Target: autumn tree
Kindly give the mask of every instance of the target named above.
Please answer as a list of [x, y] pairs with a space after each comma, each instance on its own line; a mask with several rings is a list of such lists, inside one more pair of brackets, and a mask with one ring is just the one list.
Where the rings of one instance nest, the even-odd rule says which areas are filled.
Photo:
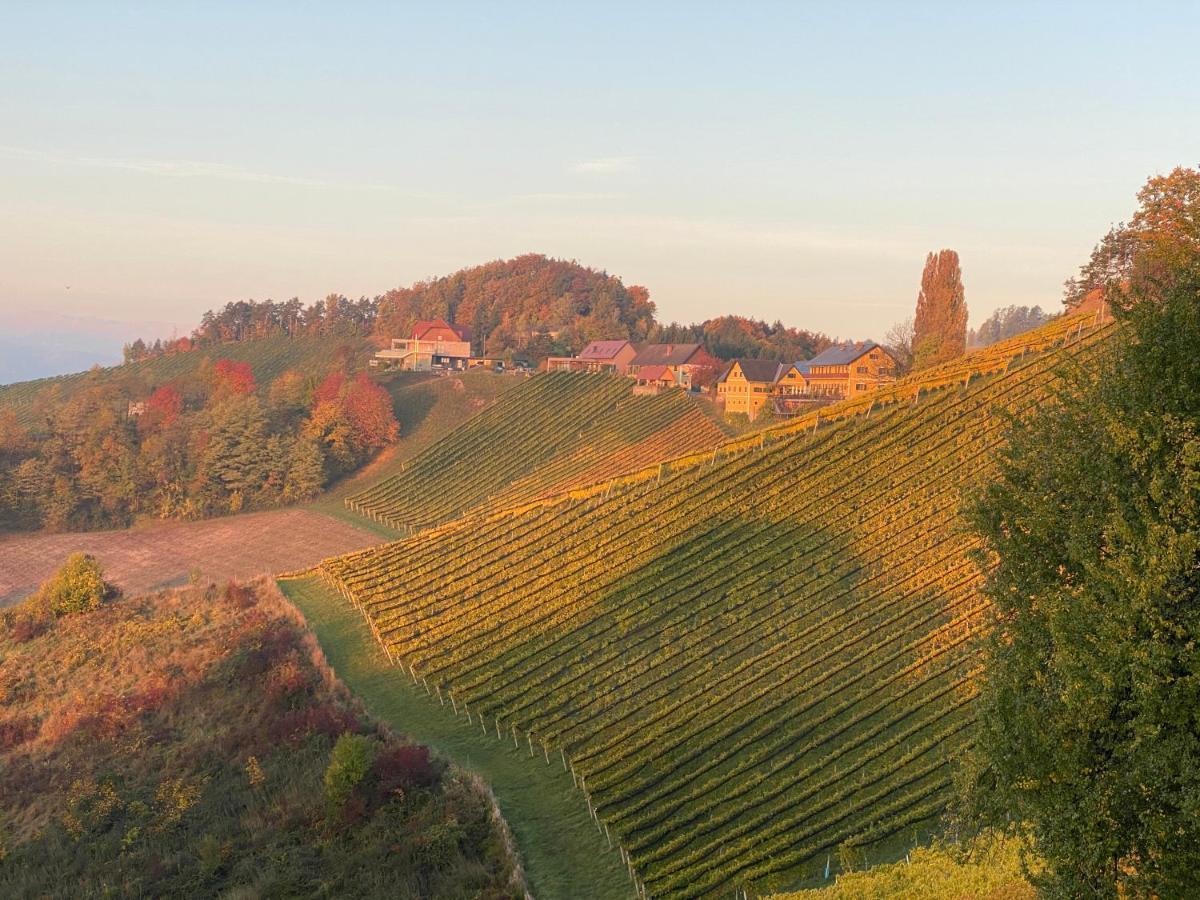
[[343, 372], [332, 372], [315, 390], [313, 411], [303, 427], [303, 436], [316, 442], [336, 471], [349, 470], [398, 437], [399, 427], [394, 415], [391, 397], [364, 372], [350, 379]]
[[220, 359], [213, 368], [213, 395], [220, 397], [231, 395], [246, 395], [254, 393], [256, 389], [256, 381], [249, 363], [227, 359]]
[[177, 421], [183, 409], [183, 399], [178, 390], [171, 386], [167, 385], [158, 388], [150, 396], [146, 404], [146, 410], [139, 423], [142, 428], [169, 427]]
[[1142, 297], [1154, 291], [1165, 292], [1174, 280], [1190, 277], [1200, 259], [1200, 170], [1178, 166], [1169, 175], [1151, 177], [1137, 195], [1139, 207], [1128, 223], [1121, 223], [1111, 229], [1097, 245], [1077, 276], [1065, 282], [1064, 303], [1072, 309], [1089, 297], [1099, 294], [1118, 306], [1133, 298]]
[[928, 254], [923, 273], [913, 326], [913, 370], [919, 370], [959, 357], [965, 350], [968, 312], [965, 299], [958, 254], [952, 250], [946, 249]]

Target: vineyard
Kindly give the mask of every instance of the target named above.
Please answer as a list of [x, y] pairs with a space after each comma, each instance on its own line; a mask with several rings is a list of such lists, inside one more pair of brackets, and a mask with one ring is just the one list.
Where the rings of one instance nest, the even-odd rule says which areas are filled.
[[364, 338], [272, 337], [255, 340], [209, 346], [118, 366], [0, 386], [0, 407], [14, 408], [21, 423], [29, 427], [37, 426], [39, 401], [53, 398], [65, 399], [74, 391], [93, 384], [113, 384], [131, 387], [139, 397], [161, 385], [195, 372], [205, 359], [211, 363], [223, 358], [250, 364], [258, 385], [264, 387], [285, 370], [294, 369], [320, 376], [342, 357], [363, 358], [367, 352], [367, 344]]
[[[643, 896], [681, 898], [763, 892], [813, 879], [843, 847], [867, 847], [934, 825], [949, 796], [953, 761], [968, 743], [976, 662], [968, 642], [984, 610], [971, 537], [960, 525], [961, 497], [991, 471], [1006, 412], [1020, 412], [1045, 401], [1055, 386], [1057, 366], [1083, 364], [1102, 351], [1113, 326], [1080, 318], [1059, 320], [1046, 328], [902, 382], [863, 405], [843, 403], [810, 417], [577, 489], [325, 562], [317, 574], [362, 610], [388, 655], [453, 716], [536, 760], [568, 769], [600, 829]], [[478, 477], [477, 466], [458, 461], [484, 433], [439, 463]], [[465, 504], [431, 491], [429, 503], [444, 518]], [[535, 480], [547, 488], [565, 483], [559, 471]], [[544, 378], [547, 392], [572, 389]], [[472, 422], [503, 408], [507, 398]]]
[[652, 396], [634, 396], [628, 379], [554, 372], [530, 379], [405, 464], [401, 471], [346, 499], [349, 508], [395, 529], [408, 532], [439, 525], [483, 506], [507, 506], [562, 492], [575, 485], [591, 483], [684, 452], [713, 448], [726, 436], [689, 396], [678, 391]]

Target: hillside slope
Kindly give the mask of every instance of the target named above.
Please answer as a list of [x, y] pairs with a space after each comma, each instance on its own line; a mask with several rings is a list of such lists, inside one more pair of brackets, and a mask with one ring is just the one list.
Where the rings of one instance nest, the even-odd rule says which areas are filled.
[[403, 471], [347, 498], [349, 508], [393, 528], [409, 532], [437, 525], [484, 506], [508, 506], [592, 482], [683, 452], [713, 448], [725, 435], [691, 396], [675, 391], [653, 396], [634, 396], [629, 379], [582, 374], [552, 373], [531, 378], [404, 465]]
[[318, 377], [328, 372], [336, 362], [345, 359], [364, 360], [369, 354], [369, 345], [364, 337], [285, 337], [281, 336], [207, 346], [118, 366], [0, 386], [0, 408], [12, 407], [22, 425], [36, 430], [39, 426], [38, 401], [53, 399], [60, 401], [82, 387], [95, 384], [114, 384], [127, 387], [132, 396], [143, 397], [157, 387], [197, 371], [202, 365], [224, 359], [249, 363], [259, 386], [265, 389], [276, 376], [291, 368]]
[[[52, 619], [28, 603], [0, 617], [0, 894], [6, 897], [195, 896], [520, 897], [524, 891], [491, 801], [479, 783], [415, 746], [377, 728], [336, 680], [300, 617], [269, 582], [225, 589], [197, 589], [105, 603], [100, 609]], [[349, 731], [367, 752], [364, 775], [335, 798], [326, 788], [325, 775], [336, 740]]]
[[[793, 885], [810, 878], [840, 844], [875, 844], [935, 822], [948, 797], [953, 760], [966, 744], [972, 712], [970, 637], [985, 607], [971, 551], [976, 545], [957, 518], [962, 495], [987, 475], [1002, 433], [1001, 410], [1018, 411], [1046, 401], [1055, 383], [1054, 368], [1098, 353], [1108, 328], [1069, 320], [906, 381], [889, 392], [821, 411], [823, 430], [815, 418], [728, 442], [719, 450], [634, 472], [601, 484], [324, 563], [321, 576], [361, 608], [392, 658], [457, 713], [549, 760], [554, 749], [570, 767], [597, 820], [652, 897], [696, 897]], [[1058, 348], [1023, 358], [1024, 350]]]

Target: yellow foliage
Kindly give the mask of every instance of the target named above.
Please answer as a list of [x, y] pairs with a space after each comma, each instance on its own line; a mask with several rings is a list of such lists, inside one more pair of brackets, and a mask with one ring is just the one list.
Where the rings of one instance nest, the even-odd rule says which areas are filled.
[[1012, 838], [992, 836], [976, 841], [970, 848], [938, 845], [913, 850], [907, 860], [838, 876], [835, 884], [829, 887], [775, 896], [772, 900], [914, 900], [1033, 900], [1036, 893], [1022, 873], [1020, 841]]

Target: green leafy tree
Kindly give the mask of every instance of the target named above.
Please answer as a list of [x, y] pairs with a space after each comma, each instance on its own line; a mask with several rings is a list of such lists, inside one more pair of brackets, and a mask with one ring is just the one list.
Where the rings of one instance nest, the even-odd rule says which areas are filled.
[[375, 751], [375, 744], [369, 737], [346, 732], [339, 737], [331, 751], [330, 760], [324, 776], [325, 798], [331, 810], [341, 812], [370, 771]]
[[994, 604], [994, 625], [986, 641], [976, 751], [968, 774], [972, 812], [987, 823], [1016, 826], [1048, 865], [1036, 882], [1052, 896], [1200, 896], [1200, 365], [1200, 281], [1193, 278], [1130, 307], [1118, 342], [1097, 366], [1067, 371], [1057, 402], [1011, 424], [999, 480], [986, 490], [973, 514], [988, 551], [988, 594]]
[[283, 491], [283, 499], [288, 502], [297, 502], [310, 499], [319, 493], [325, 484], [325, 461], [319, 445], [315, 439], [300, 437], [292, 445]]
[[211, 409], [197, 476], [198, 484], [195, 493], [206, 508], [238, 512], [261, 487], [266, 469], [265, 444], [268, 432], [266, 415], [254, 394], [235, 395], [219, 400]]
[[80, 613], [99, 608], [111, 591], [104, 580], [103, 570], [94, 556], [78, 552], [71, 555], [55, 575], [40, 587], [39, 599], [48, 606], [50, 612], [58, 616]]

